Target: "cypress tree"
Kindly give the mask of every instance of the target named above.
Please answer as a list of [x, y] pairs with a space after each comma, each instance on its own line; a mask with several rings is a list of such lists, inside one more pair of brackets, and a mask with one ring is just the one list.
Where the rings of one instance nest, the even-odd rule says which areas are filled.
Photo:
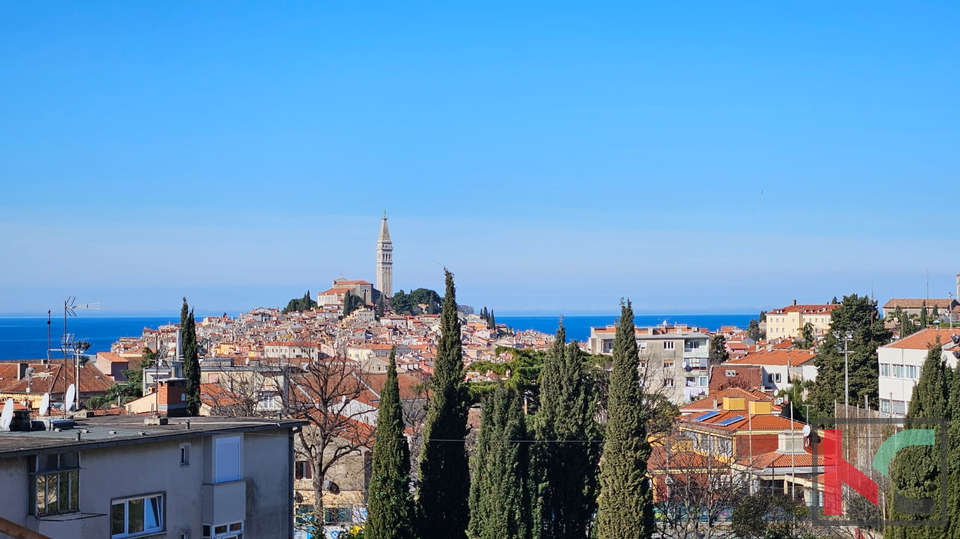
[[590, 443], [599, 440], [599, 432], [593, 417], [594, 403], [584, 369], [583, 355], [576, 342], [566, 345], [565, 329], [561, 321], [554, 344], [544, 362], [541, 381], [540, 405], [536, 420], [536, 445], [537, 519], [537, 534], [540, 539], [578, 539], [586, 537], [592, 515], [596, 509], [600, 447], [598, 443]]
[[394, 347], [390, 354], [387, 375], [380, 399], [373, 451], [372, 470], [368, 495], [368, 516], [365, 528], [365, 539], [414, 539], [413, 503], [409, 487], [410, 475], [409, 449], [404, 434], [404, 426], [399, 392]]
[[420, 521], [420, 539], [462, 539], [465, 535], [469, 517], [469, 466], [464, 443], [467, 431], [466, 425], [469, 397], [463, 369], [460, 323], [458, 316], [453, 275], [445, 269], [446, 288], [441, 315], [441, 334], [430, 387], [432, 392], [423, 433], [423, 447], [421, 452], [418, 501]]
[[199, 414], [201, 404], [200, 393], [201, 375], [199, 362], [198, 347], [194, 311], [190, 309], [184, 296], [181, 312], [181, 347], [183, 355], [183, 373], [186, 380], [186, 393], [187, 415], [194, 416]]
[[496, 327], [496, 321], [494, 312], [491, 308], [490, 312], [490, 316], [489, 325], [490, 329], [495, 329]]
[[528, 480], [528, 461], [525, 423], [519, 393], [500, 385], [483, 405], [482, 421], [476, 450], [472, 462], [473, 479], [470, 490], [470, 521], [468, 535], [471, 539], [529, 539], [531, 531]]
[[651, 450], [646, 431], [644, 406], [638, 368], [638, 351], [631, 303], [621, 304], [621, 313], [615, 336], [607, 406], [608, 413], [600, 472], [600, 494], [596, 519], [596, 539], [647, 539], [653, 536], [654, 526], [651, 491], [646, 475], [648, 458]]
[[[897, 452], [890, 466], [890, 475], [893, 491], [910, 499], [930, 498], [937, 500], [941, 493], [941, 474], [947, 471], [941, 469], [941, 455], [939, 443], [932, 446], [915, 446], [903, 448]], [[949, 403], [949, 375], [942, 358], [942, 348], [938, 340], [928, 353], [919, 379], [913, 391], [907, 418], [922, 418], [947, 419]], [[917, 539], [943, 536], [943, 529], [937, 529], [931, 536], [931, 528], [923, 526], [888, 526], [884, 535], [889, 539]], [[930, 519], [937, 520], [944, 519], [946, 515], [919, 516], [901, 513], [893, 509], [892, 498], [889, 520], [904, 520], [913, 521]], [[937, 436], [946, 436], [937, 425]], [[939, 508], [939, 502], [933, 508]]]
[[928, 311], [924, 300], [922, 309], [920, 315], [920, 329], [928, 328], [929, 324]]

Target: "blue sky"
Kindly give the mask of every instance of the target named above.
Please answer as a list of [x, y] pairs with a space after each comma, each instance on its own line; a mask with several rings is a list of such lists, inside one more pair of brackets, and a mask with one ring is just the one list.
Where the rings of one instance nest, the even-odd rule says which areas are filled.
[[946, 296], [960, 267], [955, 195], [960, 167], [960, 8], [954, 3], [848, 2], [766, 3], [585, 2], [486, 2], [481, 4], [305, 2], [95, 2], [50, 4], [0, 3], [0, 253], [0, 314], [41, 313], [71, 295], [102, 303], [104, 315], [176, 311], [184, 293], [200, 311], [235, 311], [284, 304], [291, 296], [326, 288], [336, 275], [374, 280], [374, 248], [380, 211], [388, 210], [395, 249], [395, 288], [442, 287], [441, 264], [456, 272], [460, 301], [509, 313], [613, 313], [621, 296], [631, 297], [639, 312], [745, 312], [873, 290], [882, 302], [892, 296], [923, 297], [928, 270], [932, 296]]

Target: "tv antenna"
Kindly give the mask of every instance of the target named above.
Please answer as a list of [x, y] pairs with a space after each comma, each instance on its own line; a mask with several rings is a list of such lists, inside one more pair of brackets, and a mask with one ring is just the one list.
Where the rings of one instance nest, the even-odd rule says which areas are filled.
[[[66, 367], [67, 352], [68, 348], [73, 348], [75, 353], [75, 363], [74, 367], [75, 377], [74, 381], [79, 393], [79, 386], [80, 370], [79, 359], [80, 349], [76, 346], [75, 335], [67, 332], [67, 321], [68, 317], [76, 317], [76, 309], [82, 309], [97, 310], [101, 308], [99, 302], [80, 304], [76, 304], [76, 296], [70, 296], [64, 302], [64, 310], [63, 333], [61, 343], [64, 359], [64, 363], [63, 367]], [[64, 384], [68, 381], [64, 375]]]

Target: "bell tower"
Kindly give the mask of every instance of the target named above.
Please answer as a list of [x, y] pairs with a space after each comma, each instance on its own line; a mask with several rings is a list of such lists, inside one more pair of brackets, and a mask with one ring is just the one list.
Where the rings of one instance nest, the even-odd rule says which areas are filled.
[[376, 288], [387, 298], [392, 297], [392, 254], [393, 248], [388, 229], [386, 210], [384, 210], [376, 249], [377, 257]]

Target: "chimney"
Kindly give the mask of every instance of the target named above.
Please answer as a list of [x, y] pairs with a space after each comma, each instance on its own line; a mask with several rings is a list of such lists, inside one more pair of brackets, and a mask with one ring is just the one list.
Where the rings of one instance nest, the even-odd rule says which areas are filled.
[[22, 363], [18, 363], [17, 378], [19, 380], [26, 378], [27, 372], [28, 367], [29, 369], [29, 363], [20, 362]]
[[797, 301], [795, 298], [793, 301], [793, 305], [795, 306], [797, 305]]

